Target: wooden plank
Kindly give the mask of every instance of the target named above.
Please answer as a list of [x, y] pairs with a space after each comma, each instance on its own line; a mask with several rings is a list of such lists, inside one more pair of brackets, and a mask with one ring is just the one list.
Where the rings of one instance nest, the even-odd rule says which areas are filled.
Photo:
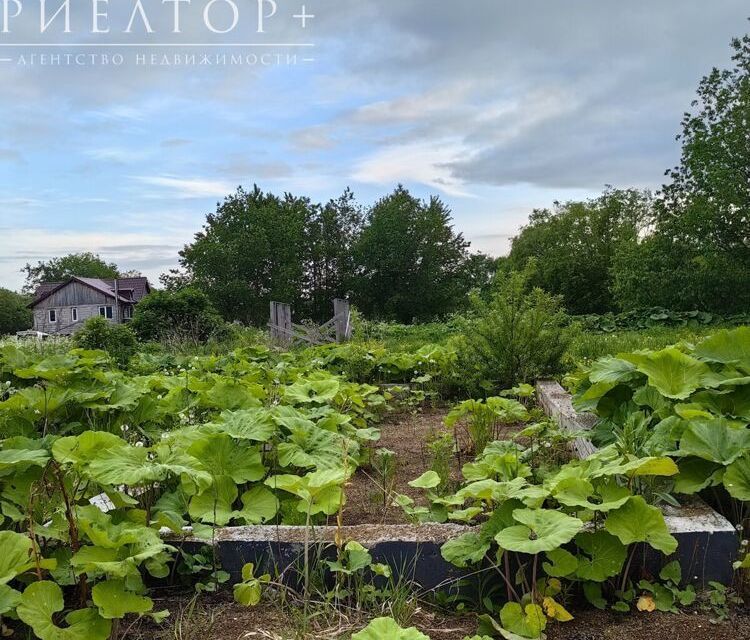
[[[593, 414], [580, 414], [573, 408], [571, 396], [555, 381], [538, 381], [536, 386], [537, 390], [537, 400], [547, 415], [555, 419], [563, 429], [572, 434], [590, 430], [596, 423], [597, 419]], [[571, 442], [571, 447], [579, 458], [584, 459], [598, 450], [588, 438], [579, 437]]]

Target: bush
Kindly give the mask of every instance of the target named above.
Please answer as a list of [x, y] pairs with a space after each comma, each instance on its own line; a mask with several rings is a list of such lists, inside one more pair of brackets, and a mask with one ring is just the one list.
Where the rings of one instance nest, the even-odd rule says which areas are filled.
[[98, 349], [106, 351], [110, 356], [120, 364], [126, 364], [136, 351], [137, 343], [135, 334], [128, 326], [111, 322], [102, 317], [92, 317], [86, 321], [84, 325], [72, 338], [77, 347], [88, 349]]
[[156, 291], [143, 298], [136, 307], [134, 317], [131, 326], [141, 340], [150, 341], [202, 343], [211, 338], [221, 337], [226, 331], [226, 325], [205, 294], [195, 288], [186, 288], [176, 291]]
[[459, 369], [464, 374], [468, 391], [489, 393], [514, 386], [520, 382], [533, 382], [541, 376], [554, 374], [561, 371], [561, 361], [574, 330], [566, 327], [568, 319], [563, 309], [561, 298], [537, 288], [530, 289], [528, 284], [532, 270], [528, 269], [523, 272], [512, 272], [494, 285], [496, 289], [489, 302], [473, 297], [473, 318], [465, 322], [463, 333], [456, 340]]

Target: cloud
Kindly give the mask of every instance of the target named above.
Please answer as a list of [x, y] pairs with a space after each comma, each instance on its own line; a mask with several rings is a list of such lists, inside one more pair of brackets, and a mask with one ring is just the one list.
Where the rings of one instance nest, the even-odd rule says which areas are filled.
[[14, 149], [4, 148], [0, 148], [0, 162], [5, 162], [17, 164], [25, 164], [26, 162], [22, 154], [18, 151]]
[[184, 199], [199, 198], [222, 198], [234, 191], [237, 186], [225, 181], [200, 178], [182, 178], [175, 176], [164, 175], [160, 176], [135, 176], [133, 179], [142, 184], [162, 188], [168, 191], [150, 197], [175, 197]]
[[11, 234], [0, 228], [0, 283], [19, 290], [24, 282], [20, 270], [27, 261], [32, 263], [73, 252], [89, 251], [100, 254], [107, 261], [115, 261], [123, 270], [138, 269], [154, 282], [158, 281], [159, 274], [178, 264], [177, 252], [188, 238], [187, 232], [183, 237], [172, 237], [174, 244], [164, 243], [159, 233], [138, 233], [95, 231], [64, 231], [39, 228], [13, 228]]
[[459, 142], [441, 141], [437, 143], [421, 142], [389, 146], [377, 151], [360, 162], [355, 168], [352, 179], [362, 183], [369, 183], [381, 185], [392, 185], [399, 182], [418, 182], [452, 195], [464, 197], [470, 195], [466, 189], [463, 181], [455, 177], [447, 166], [458, 159], [465, 150]]

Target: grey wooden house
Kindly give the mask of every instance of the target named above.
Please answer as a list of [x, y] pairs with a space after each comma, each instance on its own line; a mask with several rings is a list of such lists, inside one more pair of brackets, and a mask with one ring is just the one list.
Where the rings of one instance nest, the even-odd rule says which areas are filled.
[[89, 278], [74, 276], [63, 282], [43, 283], [37, 289], [33, 300], [28, 306], [33, 310], [34, 324], [34, 331], [56, 335], [71, 335], [81, 328], [86, 320], [92, 317], [99, 316], [116, 323], [128, 322], [133, 316], [134, 307], [151, 289], [147, 279], [143, 277], [112, 279]]

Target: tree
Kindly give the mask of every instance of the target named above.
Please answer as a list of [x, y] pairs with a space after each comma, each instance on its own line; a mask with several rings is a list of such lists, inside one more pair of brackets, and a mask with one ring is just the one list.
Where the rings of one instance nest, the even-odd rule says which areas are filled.
[[130, 325], [140, 339], [146, 341], [174, 340], [180, 342], [189, 341], [199, 343], [220, 335], [224, 327], [224, 322], [211, 303], [206, 294], [193, 288], [186, 288], [176, 291], [154, 291], [145, 297], [136, 305], [134, 315]]
[[521, 270], [533, 259], [536, 265], [532, 280], [533, 284], [554, 294], [561, 295], [569, 312], [577, 314], [600, 313], [614, 310], [616, 305], [612, 294], [613, 278], [612, 270], [614, 258], [620, 247], [634, 245], [639, 235], [652, 217], [652, 198], [650, 192], [631, 189], [621, 190], [608, 187], [600, 197], [586, 201], [573, 201], [562, 204], [556, 202], [554, 210], [535, 210], [530, 217], [529, 222], [513, 240], [510, 261], [512, 268]]
[[309, 200], [287, 194], [282, 198], [262, 192], [256, 185], [250, 192], [240, 188], [217, 207], [216, 213], [209, 214], [202, 231], [195, 236], [195, 241], [180, 252], [182, 266], [193, 285], [206, 293], [211, 302], [226, 320], [260, 324], [267, 322], [270, 300], [289, 301], [298, 309], [304, 281], [305, 236], [311, 214]]
[[306, 235], [305, 295], [306, 305], [305, 314], [318, 321], [324, 321], [331, 317], [333, 299], [347, 297], [353, 285], [356, 267], [352, 251], [362, 229], [363, 217], [361, 206], [356, 203], [353, 193], [348, 189], [337, 200], [331, 200], [323, 206], [315, 206], [312, 210]]
[[24, 287], [25, 292], [32, 293], [42, 282], [62, 282], [73, 276], [110, 279], [119, 277], [118, 267], [113, 263], [108, 263], [97, 254], [89, 252], [80, 252], [54, 258], [47, 261], [39, 261], [35, 267], [28, 263], [21, 271], [26, 274], [26, 281]]
[[29, 301], [28, 297], [0, 287], [0, 335], [11, 334], [31, 328], [33, 321], [33, 315], [30, 309], [27, 308]]
[[464, 322], [464, 328], [456, 342], [459, 365], [465, 386], [472, 395], [478, 393], [492, 394], [521, 382], [533, 383], [538, 377], [560, 373], [561, 361], [571, 337], [561, 298], [531, 285], [535, 267], [533, 259], [523, 272], [512, 272], [497, 277], [489, 301], [484, 300], [476, 295], [472, 297], [472, 312]]
[[713, 69], [699, 84], [692, 112], [686, 113], [682, 122], [682, 132], [678, 137], [682, 144], [681, 163], [667, 174], [670, 180], [659, 195], [652, 232], [636, 247], [631, 247], [619, 254], [615, 271], [614, 292], [623, 308], [651, 305], [668, 306], [677, 309], [700, 308], [722, 312], [742, 311], [750, 307], [750, 150], [750, 34], [732, 41], [734, 67], [725, 70]]
[[425, 202], [414, 197], [400, 184], [392, 194], [379, 200], [368, 213], [364, 229], [353, 251], [358, 270], [355, 287], [355, 301], [359, 309], [369, 317], [407, 322], [431, 319], [455, 310], [465, 299], [463, 276], [468, 256], [467, 249], [469, 245], [460, 233], [455, 232], [451, 224], [450, 211], [437, 196]]

